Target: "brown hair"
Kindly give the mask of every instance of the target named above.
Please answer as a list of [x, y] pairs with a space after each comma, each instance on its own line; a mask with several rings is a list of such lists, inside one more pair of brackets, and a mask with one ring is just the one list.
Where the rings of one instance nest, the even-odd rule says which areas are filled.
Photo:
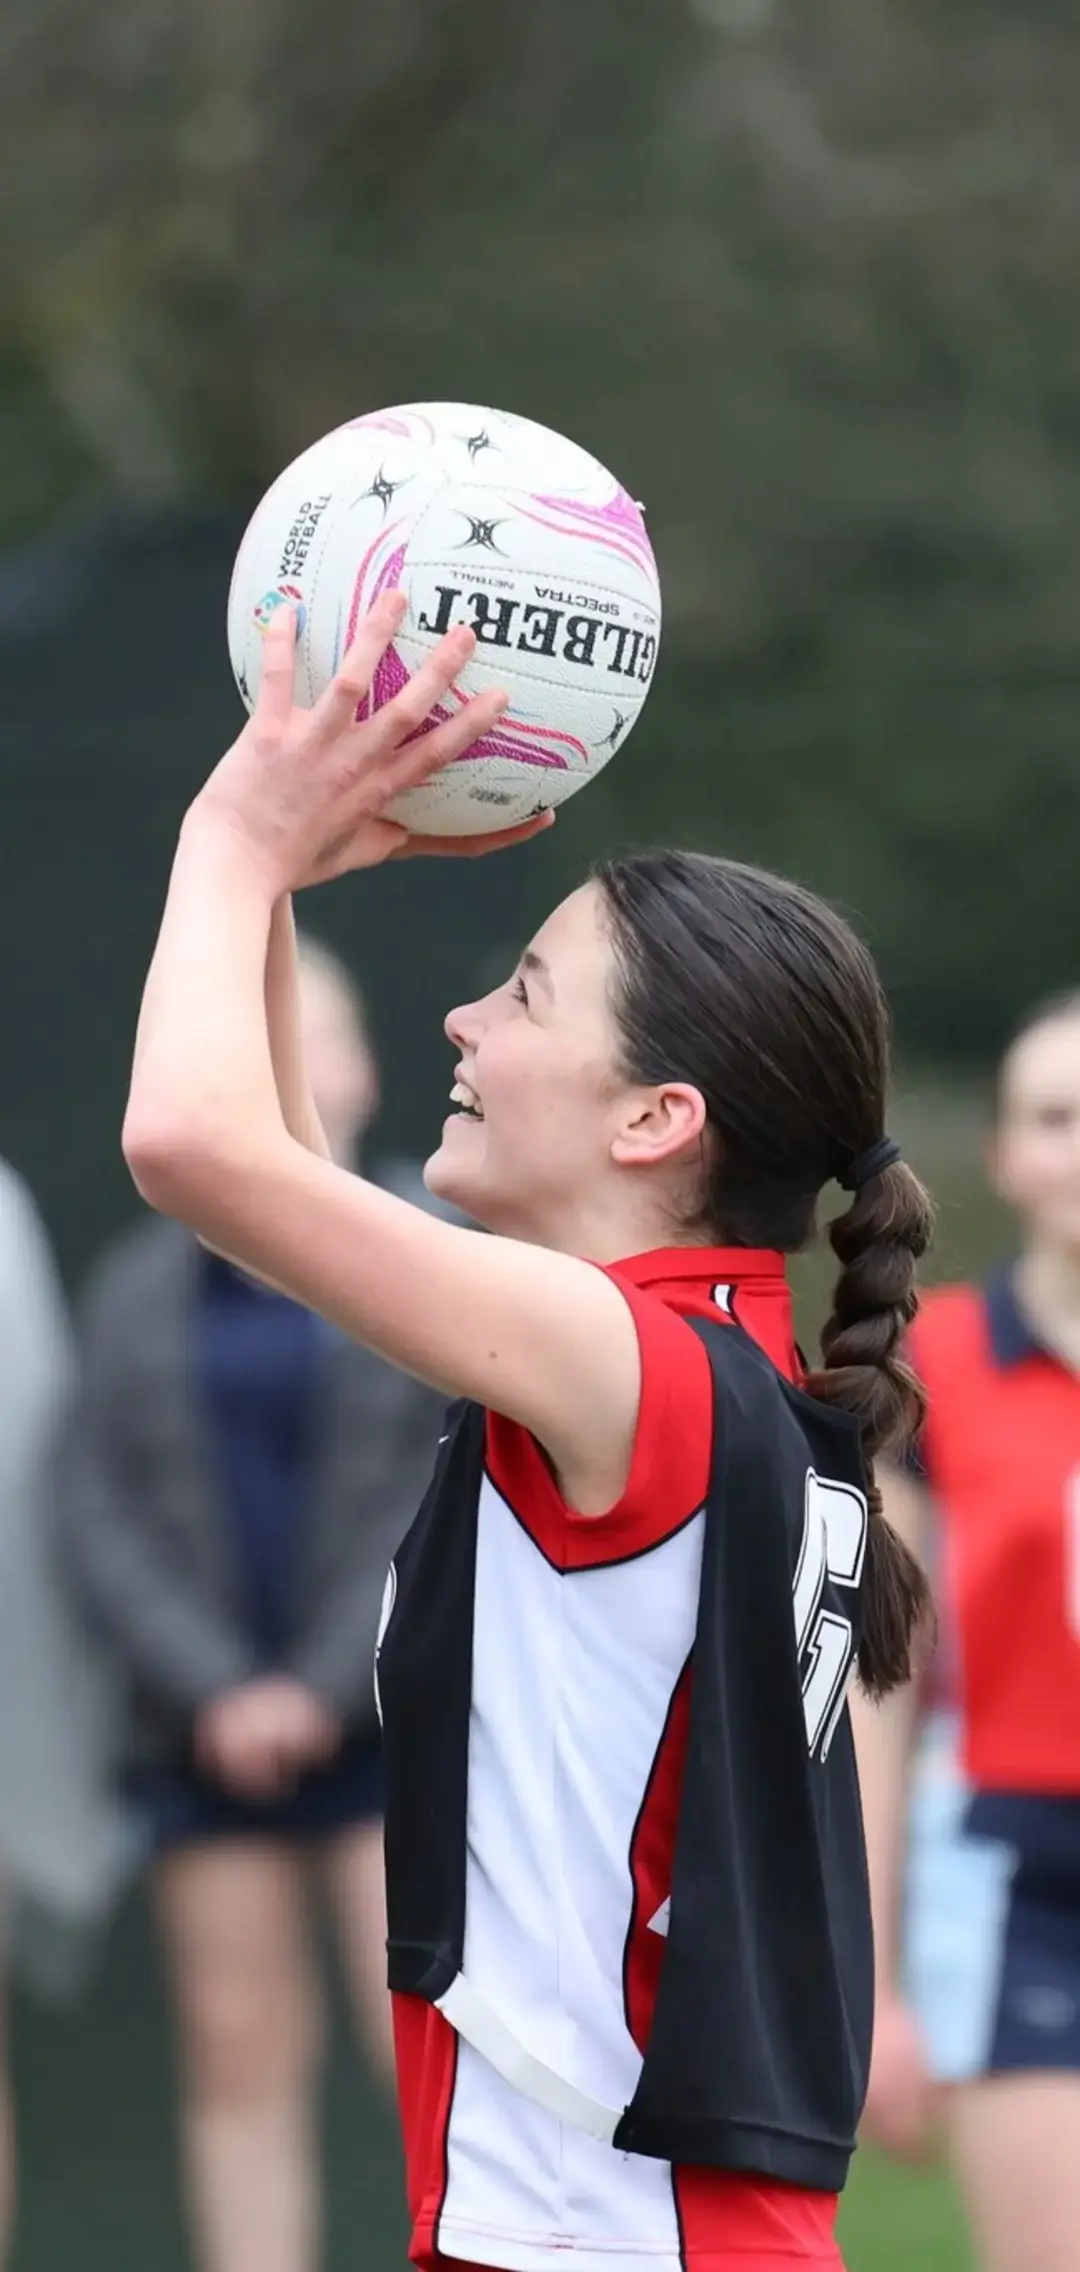
[[[889, 1018], [872, 956], [847, 923], [813, 894], [763, 871], [698, 854], [656, 850], [605, 863], [596, 872], [610, 923], [617, 969], [614, 1005], [628, 1076], [650, 1086], [675, 1078], [693, 1084], [705, 1099], [710, 1137], [706, 1180], [695, 1226], [726, 1243], [798, 1251], [813, 1235], [819, 1191], [883, 1137], [889, 1074]], [[872, 1466], [877, 1452], [901, 1450], [922, 1424], [923, 1395], [902, 1354], [902, 1337], [916, 1310], [916, 1264], [930, 1241], [934, 1211], [913, 1170], [898, 1161], [872, 1178], [829, 1225], [830, 1241], [841, 1267], [821, 1341], [822, 1363], [807, 1379], [810, 1394], [858, 1417], [862, 1427], [870, 1510], [859, 1671], [867, 1691], [882, 1696], [909, 1676], [915, 1633], [929, 1610], [929, 1590], [921, 1566], [885, 1520]]]

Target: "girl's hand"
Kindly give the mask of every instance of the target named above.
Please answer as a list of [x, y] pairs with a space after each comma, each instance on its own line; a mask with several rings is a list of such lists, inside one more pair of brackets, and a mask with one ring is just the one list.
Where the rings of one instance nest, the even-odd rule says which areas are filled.
[[292, 1788], [301, 1772], [324, 1764], [340, 1746], [343, 1732], [339, 1719], [315, 1694], [290, 1677], [271, 1675], [257, 1678], [212, 1699], [197, 1716], [194, 1748], [201, 1768], [222, 1785], [252, 1801], [270, 1801]]
[[938, 2095], [930, 2074], [926, 2052], [915, 2017], [895, 1992], [879, 1988], [868, 2093], [863, 2117], [862, 2134], [885, 2151], [906, 2159], [921, 2160], [931, 2146]]
[[359, 724], [356, 710], [369, 691], [376, 666], [399, 626], [408, 604], [401, 593], [387, 592], [362, 624], [334, 682], [313, 709], [298, 708], [293, 699], [296, 618], [285, 604], [276, 609], [265, 634], [260, 689], [252, 716], [201, 792], [194, 808], [229, 822], [262, 869], [274, 897], [356, 870], [419, 854], [476, 857], [526, 840], [551, 824], [550, 812], [501, 832], [458, 838], [421, 836], [383, 817], [387, 803], [449, 764], [490, 728], [508, 703], [501, 689], [475, 695], [449, 721], [421, 733], [434, 707], [443, 700], [475, 648], [475, 635], [465, 627], [449, 632], [397, 697]]

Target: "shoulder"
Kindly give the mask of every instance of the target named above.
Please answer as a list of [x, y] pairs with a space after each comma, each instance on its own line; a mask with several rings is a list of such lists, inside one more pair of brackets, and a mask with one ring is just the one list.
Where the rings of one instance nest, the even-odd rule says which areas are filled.
[[713, 1452], [714, 1398], [712, 1370], [705, 1344], [683, 1316], [655, 1292], [628, 1283], [615, 1268], [603, 1270], [631, 1311], [640, 1351], [640, 1393], [629, 1472], [621, 1498], [602, 1516], [577, 1517], [563, 1502], [543, 1451], [526, 1429], [491, 1412], [487, 1417], [487, 1466], [495, 1487], [529, 1523], [544, 1522], [552, 1545], [561, 1526], [562, 1559], [579, 1564], [637, 1554], [661, 1543], [699, 1510], [708, 1494]]
[[[708, 1491], [713, 1449], [714, 1417], [713, 1371], [705, 1342], [682, 1313], [656, 1292], [627, 1283], [617, 1273], [609, 1273], [632, 1312], [641, 1357], [641, 1392], [630, 1483], [642, 1494], [673, 1495], [687, 1514], [700, 1504]], [[710, 1341], [732, 1331], [718, 1321], [710, 1330]]]

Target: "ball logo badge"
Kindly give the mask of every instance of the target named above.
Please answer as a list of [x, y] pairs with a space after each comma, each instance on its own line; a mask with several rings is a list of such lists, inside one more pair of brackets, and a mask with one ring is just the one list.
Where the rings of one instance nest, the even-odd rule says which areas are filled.
[[306, 616], [301, 591], [295, 584], [282, 582], [265, 593], [253, 609], [254, 620], [261, 634], [265, 633], [277, 609], [284, 604], [290, 603], [298, 610], [297, 637], [303, 632]]

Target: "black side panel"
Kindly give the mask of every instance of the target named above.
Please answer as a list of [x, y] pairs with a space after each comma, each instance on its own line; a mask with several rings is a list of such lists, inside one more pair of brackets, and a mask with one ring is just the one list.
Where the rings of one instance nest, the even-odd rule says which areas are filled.
[[478, 1498], [483, 1468], [484, 1416], [477, 1406], [463, 1406], [449, 1416], [450, 1431], [421, 1511], [395, 1559], [396, 1586], [377, 1661], [386, 1771], [386, 1849], [390, 1989], [438, 1999], [461, 1966], [465, 1912], [467, 1775]]

